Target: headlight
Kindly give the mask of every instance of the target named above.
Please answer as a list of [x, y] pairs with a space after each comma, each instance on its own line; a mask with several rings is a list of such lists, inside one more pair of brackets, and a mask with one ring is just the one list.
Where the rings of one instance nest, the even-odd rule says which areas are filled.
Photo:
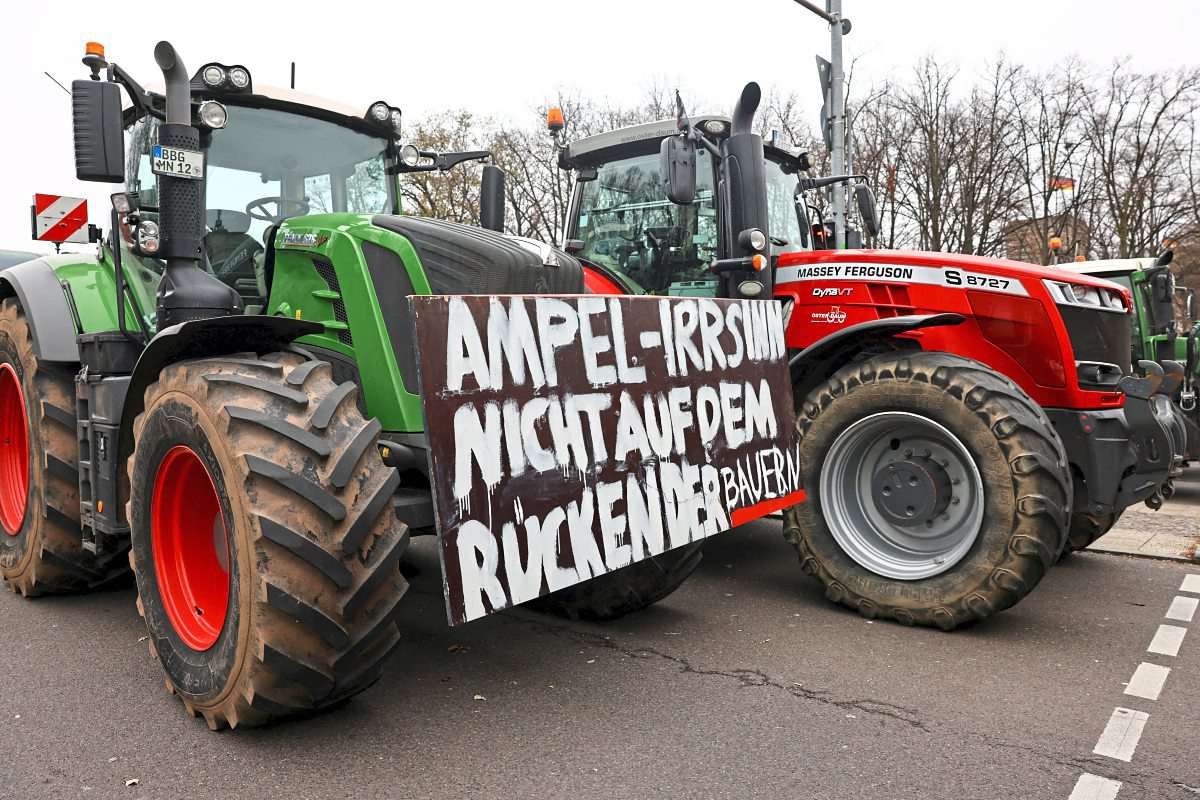
[[204, 125], [211, 129], [223, 129], [227, 123], [227, 111], [224, 105], [217, 101], [209, 100], [200, 104], [199, 111], [200, 118]]
[[756, 251], [761, 252], [765, 250], [768, 243], [766, 235], [760, 230], [755, 228], [747, 230], [744, 234], [746, 241], [750, 248]]
[[392, 108], [389, 117], [393, 129], [396, 134], [399, 135], [401, 131], [402, 117], [402, 113], [400, 109]]
[[159, 248], [159, 225], [155, 222], [150, 220], [146, 220], [139, 223], [135, 230], [135, 241], [136, 245], [141, 252], [147, 255], [152, 255], [158, 252]]
[[388, 122], [391, 111], [390, 107], [384, 102], [380, 101], [372, 104], [369, 109], [368, 114], [375, 121], [383, 123]]
[[1081, 306], [1123, 312], [1127, 310], [1120, 293], [1099, 287], [1083, 284], [1047, 280], [1043, 281], [1055, 304]]
[[725, 132], [726, 127], [724, 122], [720, 120], [707, 120], [703, 125], [704, 132], [714, 135], [719, 135]]
[[762, 283], [754, 280], [749, 280], [741, 282], [738, 287], [740, 294], [744, 297], [750, 298], [759, 296], [762, 292], [764, 287]]
[[403, 146], [400, 150], [399, 156], [401, 161], [405, 166], [414, 167], [420, 162], [420, 154], [418, 148], [411, 144]]
[[202, 79], [205, 84], [214, 88], [221, 86], [225, 81], [226, 77], [226, 73], [220, 66], [214, 65], [210, 65], [205, 67], [202, 73]]
[[229, 79], [231, 84], [237, 89], [246, 89], [250, 82], [250, 77], [248, 71], [242, 67], [232, 67], [229, 72]]

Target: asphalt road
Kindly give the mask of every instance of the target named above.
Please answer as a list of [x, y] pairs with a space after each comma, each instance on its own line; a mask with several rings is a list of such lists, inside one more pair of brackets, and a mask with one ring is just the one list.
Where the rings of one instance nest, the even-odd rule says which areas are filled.
[[[1123, 782], [1118, 799], [1200, 797], [1200, 766], [1195, 741], [1200, 722], [1200, 630], [1189, 633], [1176, 657], [1145, 652], [1161, 622], [1188, 629], [1189, 624], [1163, 620], [1186, 575], [1200, 572], [1200, 565], [1090, 553], [1075, 556], [1053, 571], [1025, 603], [983, 624], [950, 634], [867, 621], [826, 603], [817, 584], [803, 577], [777, 522], [764, 520], [711, 540], [702, 568], [681, 590], [654, 609], [611, 625], [571, 624], [518, 609], [453, 630], [446, 628], [433, 542], [419, 541], [412, 558], [422, 570], [404, 607], [404, 640], [384, 681], [337, 712], [268, 729], [212, 733], [168, 695], [144, 642], [131, 591], [33, 601], [0, 594], [0, 798], [356, 797], [780, 798], [1068, 798], [1084, 772]], [[1117, 706], [1150, 714], [1129, 763], [1092, 752]], [[1157, 701], [1122, 694], [1142, 661], [1171, 668]]]

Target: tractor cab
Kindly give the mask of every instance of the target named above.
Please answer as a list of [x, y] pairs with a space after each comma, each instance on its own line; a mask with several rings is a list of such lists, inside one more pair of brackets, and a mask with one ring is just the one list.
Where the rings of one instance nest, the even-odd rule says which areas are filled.
[[[399, 212], [397, 179], [400, 156], [400, 110], [380, 101], [363, 112], [286, 89], [254, 85], [245, 67], [206, 64], [191, 79], [192, 94], [201, 131], [200, 144], [204, 157], [200, 185], [205, 214], [201, 241], [202, 267], [238, 293], [244, 310], [253, 314], [262, 308], [267, 296], [266, 262], [275, 232], [284, 219], [312, 214], [345, 212], [368, 215]], [[159, 201], [153, 163], [159, 136], [162, 96], [148, 91], [124, 112], [127, 147], [125, 170], [125, 186], [144, 220], [156, 221]], [[142, 267], [155, 273], [161, 270], [153, 255], [137, 244], [135, 231], [127, 225], [122, 232], [125, 243]]]
[[[695, 192], [690, 202], [674, 203], [666, 196], [659, 152], [662, 141], [678, 132], [676, 119], [648, 123], [577, 140], [561, 147], [560, 163], [574, 170], [576, 181], [565, 231], [566, 248], [586, 261], [591, 268], [626, 291], [653, 294], [716, 296], [719, 281], [709, 267], [713, 261], [724, 257], [731, 247], [719, 213], [720, 173], [716, 158], [706, 149], [697, 149]], [[800, 171], [808, 169], [807, 156], [765, 143], [764, 148], [769, 225], [775, 254], [810, 249], [808, 212], [800, 192]], [[732, 125], [727, 117], [706, 114], [694, 124], [719, 143], [729, 136]]]
[[[443, 154], [422, 151], [401, 142], [401, 110], [381, 100], [362, 110], [288, 89], [254, 84], [247, 68], [211, 63], [202, 66], [190, 80], [191, 98], [204, 161], [199, 182], [204, 215], [200, 262], [203, 269], [237, 293], [243, 313], [261, 313], [269, 295], [270, 254], [282, 221], [305, 216], [342, 213], [370, 216], [401, 213], [398, 178], [412, 172], [448, 169], [464, 161], [488, 158], [485, 151]], [[134, 103], [122, 113], [126, 129], [125, 185], [138, 219], [157, 222], [159, 201], [155, 165], [164, 98], [160, 93], [133, 91]], [[147, 281], [155, 281], [162, 268], [157, 254], [142, 247], [136, 226], [122, 226], [123, 240]]]

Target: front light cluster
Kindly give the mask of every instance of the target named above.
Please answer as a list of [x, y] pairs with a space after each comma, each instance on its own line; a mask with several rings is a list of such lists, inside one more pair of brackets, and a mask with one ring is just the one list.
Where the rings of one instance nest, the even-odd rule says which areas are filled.
[[399, 138], [402, 128], [402, 110], [383, 101], [377, 101], [369, 106], [365, 118], [374, 123], [388, 126], [393, 132], [395, 137]]
[[192, 80], [193, 85], [198, 84], [208, 91], [235, 92], [251, 92], [251, 75], [244, 66], [238, 65], [228, 66], [217, 63], [209, 63], [200, 68]]
[[1061, 304], [1090, 307], [1123, 313], [1127, 311], [1122, 295], [1116, 291], [1088, 285], [1048, 280], [1044, 283], [1057, 304]]

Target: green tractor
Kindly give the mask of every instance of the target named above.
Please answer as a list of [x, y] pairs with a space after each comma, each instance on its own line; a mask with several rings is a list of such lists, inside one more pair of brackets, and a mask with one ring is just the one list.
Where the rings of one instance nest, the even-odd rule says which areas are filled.
[[1170, 398], [1174, 404], [1176, 452], [1182, 452], [1185, 466], [1200, 461], [1200, 407], [1197, 396], [1200, 385], [1200, 304], [1196, 289], [1178, 285], [1172, 270], [1173, 251], [1168, 250], [1158, 257], [1086, 261], [1065, 265], [1068, 269], [1119, 283], [1131, 291], [1134, 299], [1133, 359], [1160, 362], [1165, 372], [1160, 394]]
[[[435, 532], [409, 294], [582, 293], [580, 262], [564, 253], [501, 236], [503, 173], [489, 164], [484, 171], [484, 228], [400, 215], [397, 185], [405, 171], [443, 169], [488, 153], [437, 154], [400, 145], [400, 110], [379, 101], [362, 113], [255, 84], [245, 66], [208, 63], [190, 75], [170, 43], [160, 42], [153, 53], [166, 83], [163, 94], [148, 92], [92, 43], [83, 61], [92, 76], [72, 83], [76, 172], [84, 180], [126, 184], [112, 199], [111, 227], [94, 253], [41, 257], [0, 272], [0, 571], [10, 588], [26, 596], [101, 588], [134, 574], [151, 649], [165, 671], [167, 687], [213, 728], [254, 724], [330, 706], [371, 686], [399, 638], [395, 613], [407, 586], [398, 564], [412, 535]], [[542, 598], [541, 605], [568, 615], [607, 620], [668, 595], [697, 566], [698, 549], [686, 547]]]

